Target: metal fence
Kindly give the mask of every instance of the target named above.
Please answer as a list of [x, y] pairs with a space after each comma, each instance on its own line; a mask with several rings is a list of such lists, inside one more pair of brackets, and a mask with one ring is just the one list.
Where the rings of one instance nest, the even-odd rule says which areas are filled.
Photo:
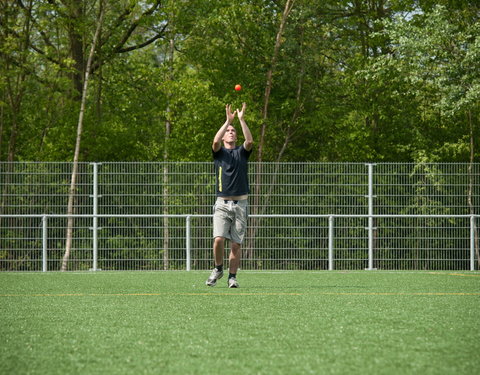
[[[480, 202], [480, 164], [447, 163], [425, 164], [382, 163], [250, 163], [250, 213], [249, 228], [243, 250], [242, 269], [306, 269], [310, 270], [337, 269], [386, 269], [465, 270], [478, 268], [478, 217]], [[112, 270], [210, 269], [212, 265], [211, 213], [214, 200], [214, 172], [212, 163], [173, 162], [169, 163], [81, 163], [76, 187], [72, 252], [68, 265], [69, 270], [103, 269]], [[7, 271], [59, 270], [65, 249], [67, 222], [67, 206], [72, 163], [0, 163], [0, 270]]]

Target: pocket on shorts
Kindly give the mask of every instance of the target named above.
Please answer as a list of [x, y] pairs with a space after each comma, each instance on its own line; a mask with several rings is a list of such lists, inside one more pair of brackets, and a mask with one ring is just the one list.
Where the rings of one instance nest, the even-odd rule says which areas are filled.
[[248, 217], [248, 205], [242, 207], [242, 206], [239, 205], [235, 207], [235, 211], [237, 220], [239, 220], [244, 224], [242, 225], [246, 225]]

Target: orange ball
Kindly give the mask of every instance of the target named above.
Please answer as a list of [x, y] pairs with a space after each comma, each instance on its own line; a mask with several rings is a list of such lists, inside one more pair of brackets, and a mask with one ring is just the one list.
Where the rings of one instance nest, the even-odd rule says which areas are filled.
[[240, 91], [242, 88], [240, 84], [236, 84], [238, 85], [235, 85], [235, 89], [236, 91]]

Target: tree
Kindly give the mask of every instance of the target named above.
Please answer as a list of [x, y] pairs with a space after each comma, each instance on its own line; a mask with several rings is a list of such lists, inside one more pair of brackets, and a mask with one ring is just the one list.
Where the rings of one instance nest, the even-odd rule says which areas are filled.
[[28, 53], [30, 43], [32, 23], [32, 0], [25, 6], [22, 5], [24, 12], [21, 12], [18, 4], [7, 2], [1, 2], [2, 18], [3, 24], [1, 37], [4, 41], [1, 48], [2, 72], [2, 79], [1, 84], [4, 96], [1, 103], [8, 109], [6, 113], [2, 110], [2, 115], [0, 121], [0, 154], [1, 156], [2, 138], [7, 133], [6, 122], [10, 122], [7, 156], [7, 161], [14, 161], [18, 136], [21, 130], [21, 125], [22, 121], [21, 116], [22, 112], [21, 107], [28, 83], [28, 71], [33, 68], [30, 66], [31, 60]]
[[[221, 118], [223, 105], [228, 101], [238, 107], [245, 100], [248, 104], [248, 120], [256, 139], [257, 151], [253, 157], [260, 161], [366, 161], [373, 160], [410, 161], [424, 151], [445, 159], [468, 160], [466, 141], [456, 142], [466, 135], [459, 123], [468, 121], [469, 113], [465, 106], [452, 117], [431, 102], [439, 103], [438, 87], [425, 81], [408, 79], [408, 60], [396, 55], [395, 35], [383, 30], [406, 20], [419, 25], [438, 1], [358, 0], [298, 0], [294, 1], [244, 0], [196, 2], [166, 0], [106, 1], [104, 24], [92, 63], [91, 86], [93, 95], [87, 98], [80, 160], [163, 160], [167, 146], [169, 160], [210, 160], [208, 145]], [[71, 160], [75, 144], [75, 124], [78, 118], [86, 59], [94, 29], [98, 0], [20, 0], [13, 2], [2, 1], [2, 28], [0, 100], [4, 103], [0, 108], [0, 157], [4, 160]], [[442, 0], [446, 10], [453, 14], [450, 25], [473, 35], [477, 7], [474, 1], [453, 2]], [[469, 78], [465, 77], [450, 101], [459, 103]], [[435, 43], [442, 36], [435, 31], [428, 41]], [[242, 83], [243, 89], [239, 94], [232, 89], [236, 83]], [[463, 62], [475, 66], [474, 54]], [[474, 133], [477, 114], [472, 110], [471, 115]]]
[[[470, 111], [478, 111], [478, 41], [478, 27], [475, 22], [462, 26], [458, 19], [464, 12], [453, 13], [442, 7], [437, 7], [430, 13], [420, 13], [409, 19], [403, 19], [399, 17], [392, 21], [387, 22], [383, 35], [391, 40], [391, 53], [371, 59], [371, 64], [361, 75], [369, 82], [379, 82], [384, 87], [390, 85], [396, 91], [396, 95], [404, 98], [413, 105], [421, 124], [415, 130], [416, 135], [423, 140], [416, 148], [422, 148], [430, 154], [435, 154], [442, 158], [447, 157], [451, 160], [461, 149], [465, 156], [473, 154], [467, 145], [472, 142], [465, 142], [465, 136], [472, 140], [471, 133], [464, 114]], [[394, 91], [388, 97], [393, 98]], [[454, 138], [456, 146], [451, 143]], [[433, 127], [431, 131], [427, 127]]]
[[92, 63], [97, 43], [103, 23], [105, 9], [103, 1], [101, 1], [99, 7], [99, 15], [95, 32], [91, 46], [85, 71], [85, 76], [83, 81], [83, 85], [77, 130], [76, 143], [73, 161], [73, 166], [71, 178], [67, 211], [67, 230], [65, 252], [61, 268], [61, 271], [66, 271], [70, 254], [73, 235], [74, 216], [70, 216], [74, 214], [74, 206], [76, 183], [77, 176], [82, 134], [84, 120], [84, 116], [88, 91], [89, 78], [91, 71]]

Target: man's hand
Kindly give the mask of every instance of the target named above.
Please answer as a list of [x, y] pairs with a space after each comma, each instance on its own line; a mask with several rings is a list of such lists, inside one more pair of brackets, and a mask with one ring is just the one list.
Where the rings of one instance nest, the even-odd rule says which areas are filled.
[[232, 113], [231, 105], [229, 104], [227, 105], [226, 106], [226, 117], [228, 124], [231, 124], [233, 122], [235, 115], [236, 111]]
[[238, 115], [239, 120], [242, 128], [243, 134], [245, 138], [244, 147], [247, 151], [251, 150], [253, 146], [253, 138], [251, 132], [248, 127], [245, 121], [244, 116], [246, 107], [246, 103], [242, 103], [242, 109], [240, 110], [237, 109], [236, 112]]
[[246, 103], [243, 103], [242, 105], [242, 109], [240, 110], [237, 109], [236, 112], [238, 115], [239, 120], [243, 120], [246, 107]]

